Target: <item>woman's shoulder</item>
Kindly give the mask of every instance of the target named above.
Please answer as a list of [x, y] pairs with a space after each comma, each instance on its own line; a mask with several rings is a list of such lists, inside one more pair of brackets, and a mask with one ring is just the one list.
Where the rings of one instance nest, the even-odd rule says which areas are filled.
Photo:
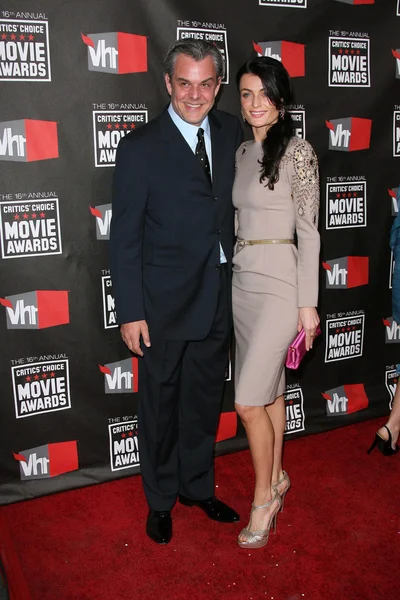
[[294, 156], [298, 153], [305, 156], [315, 155], [314, 149], [310, 143], [306, 139], [300, 138], [294, 135], [289, 141], [286, 151], [285, 155], [289, 155]]

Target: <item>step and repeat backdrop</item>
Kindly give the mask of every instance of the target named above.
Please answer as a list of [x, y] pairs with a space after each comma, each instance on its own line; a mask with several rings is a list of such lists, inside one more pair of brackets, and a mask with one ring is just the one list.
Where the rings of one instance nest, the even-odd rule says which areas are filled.
[[[321, 277], [320, 310], [323, 333], [300, 370], [288, 373], [286, 439], [327, 430], [389, 413], [396, 385], [395, 363], [400, 359], [400, 327], [391, 317], [391, 282], [393, 259], [388, 245], [389, 231], [398, 208], [400, 177], [400, 93], [400, 2], [392, 0], [208, 0], [122, 0], [6, 1], [0, 11], [0, 69], [1, 91], [0, 126], [0, 226], [1, 244], [0, 297], [1, 375], [0, 430], [0, 500], [2, 504], [140, 473], [140, 456], [137, 438], [138, 363], [119, 338], [108, 259], [108, 241], [112, 210], [110, 189], [118, 140], [156, 116], [169, 103], [162, 76], [162, 58], [175, 39], [205, 39], [214, 42], [223, 54], [226, 68], [218, 108], [240, 115], [234, 75], [241, 64], [256, 53], [281, 59], [293, 78], [297, 103], [290, 107], [298, 136], [309, 139], [318, 154], [321, 173]], [[245, 448], [245, 435], [233, 409], [233, 355], [227, 371], [217, 449], [218, 454]]]

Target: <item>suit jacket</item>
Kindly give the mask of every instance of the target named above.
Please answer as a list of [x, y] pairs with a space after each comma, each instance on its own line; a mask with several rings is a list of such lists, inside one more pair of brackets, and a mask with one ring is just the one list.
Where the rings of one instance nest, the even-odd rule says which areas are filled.
[[113, 186], [113, 199], [110, 244], [110, 263], [118, 324], [146, 319], [151, 333], [157, 333], [170, 340], [198, 340], [206, 337], [211, 327], [216, 308], [220, 281], [219, 268], [221, 243], [230, 269], [234, 238], [233, 225], [234, 214], [231, 196], [235, 167], [235, 152], [244, 138], [238, 118], [216, 109], [209, 114], [211, 136], [213, 181], [211, 186], [200, 163], [165, 109], [159, 117], [121, 139], [117, 152]]

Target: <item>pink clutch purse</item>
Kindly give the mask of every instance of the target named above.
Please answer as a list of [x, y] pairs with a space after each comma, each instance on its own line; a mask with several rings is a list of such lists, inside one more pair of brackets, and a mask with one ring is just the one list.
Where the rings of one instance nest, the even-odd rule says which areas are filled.
[[[307, 352], [306, 347], [306, 338], [305, 331], [303, 328], [297, 335], [289, 347], [286, 359], [286, 367], [292, 369], [297, 369], [301, 362]], [[315, 338], [316, 337], [321, 334], [321, 330], [318, 324], [315, 334]]]

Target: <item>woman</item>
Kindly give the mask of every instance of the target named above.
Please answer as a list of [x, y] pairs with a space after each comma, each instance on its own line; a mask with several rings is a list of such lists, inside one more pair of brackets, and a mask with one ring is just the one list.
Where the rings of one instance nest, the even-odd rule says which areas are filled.
[[[254, 140], [242, 144], [237, 152], [237, 169], [233, 192], [233, 200], [237, 213], [237, 240], [233, 271], [233, 310], [236, 341], [235, 401], [237, 411], [246, 430], [255, 471], [255, 491], [249, 524], [239, 535], [238, 543], [243, 548], [257, 548], [267, 544], [269, 532], [290, 486], [289, 476], [282, 469], [282, 450], [285, 425], [285, 407], [284, 398], [285, 382], [284, 365], [288, 347], [300, 329], [305, 328], [307, 349], [311, 349], [319, 319], [316, 309], [318, 293], [319, 237], [317, 227], [319, 204], [319, 183], [317, 159], [309, 142], [294, 137], [292, 120], [285, 107], [293, 100], [289, 74], [280, 62], [267, 56], [249, 60], [239, 71], [237, 77], [243, 118], [252, 128]], [[294, 243], [295, 231], [297, 235], [297, 249]]]

